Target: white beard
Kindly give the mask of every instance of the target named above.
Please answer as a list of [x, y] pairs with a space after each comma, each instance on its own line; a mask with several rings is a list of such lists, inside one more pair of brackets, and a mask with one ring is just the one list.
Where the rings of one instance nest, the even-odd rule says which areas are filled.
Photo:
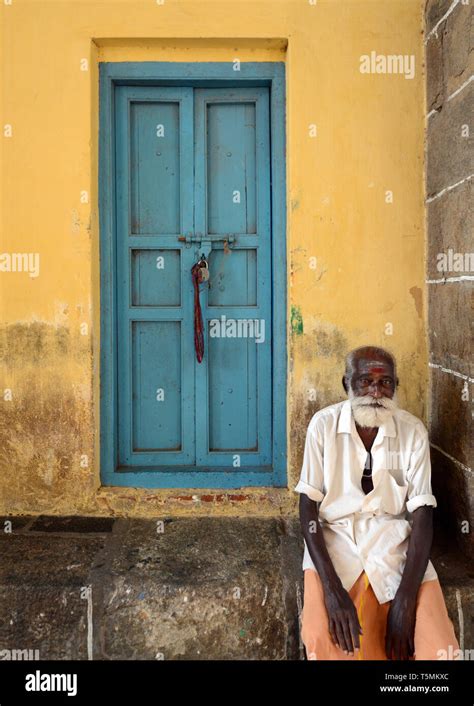
[[[349, 398], [351, 402], [352, 413], [357, 424], [361, 427], [375, 428], [385, 424], [393, 415], [394, 410], [398, 408], [395, 394], [393, 398], [382, 397], [376, 400], [369, 395], [363, 396], [356, 396], [351, 388], [349, 391]], [[375, 402], [378, 406], [373, 406]]]

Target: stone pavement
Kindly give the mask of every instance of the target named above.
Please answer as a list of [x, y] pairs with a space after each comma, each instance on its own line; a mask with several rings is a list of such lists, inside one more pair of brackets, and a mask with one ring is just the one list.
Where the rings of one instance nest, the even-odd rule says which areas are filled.
[[[305, 658], [299, 636], [298, 617], [302, 604], [302, 540], [298, 518], [168, 518], [153, 520], [77, 517], [40, 517], [3, 517], [0, 527], [8, 530], [5, 520], [12, 522], [12, 532], [3, 531], [0, 537], [0, 659], [15, 655], [4, 650], [39, 650], [39, 659], [259, 659], [296, 660]], [[474, 648], [472, 613], [474, 578], [472, 566], [453, 550], [451, 543], [438, 537], [431, 556], [441, 580], [458, 639], [462, 636], [465, 650]]]

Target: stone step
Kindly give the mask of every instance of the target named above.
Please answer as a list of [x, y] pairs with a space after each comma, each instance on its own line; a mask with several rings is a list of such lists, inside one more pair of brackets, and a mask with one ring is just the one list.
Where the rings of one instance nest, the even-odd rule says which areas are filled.
[[[298, 519], [246, 518], [169, 518], [154, 520], [70, 517], [11, 518], [13, 531], [0, 536], [1, 565], [0, 582], [0, 650], [39, 650], [39, 659], [258, 659], [297, 660], [305, 657], [299, 635], [299, 615], [302, 605], [302, 559], [303, 545]], [[444, 589], [449, 611], [458, 635], [462, 633], [465, 649], [473, 648], [472, 615], [473, 578], [458, 554], [441, 545], [431, 555]]]

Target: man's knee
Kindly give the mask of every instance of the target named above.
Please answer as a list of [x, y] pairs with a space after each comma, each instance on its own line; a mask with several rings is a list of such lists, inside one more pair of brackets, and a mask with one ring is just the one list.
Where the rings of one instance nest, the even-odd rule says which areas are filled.
[[304, 645], [307, 657], [308, 660], [315, 659], [319, 659], [318, 655], [326, 655], [333, 645], [328, 632], [323, 625], [318, 625], [314, 623], [305, 622], [303, 617], [302, 621], [301, 638]]

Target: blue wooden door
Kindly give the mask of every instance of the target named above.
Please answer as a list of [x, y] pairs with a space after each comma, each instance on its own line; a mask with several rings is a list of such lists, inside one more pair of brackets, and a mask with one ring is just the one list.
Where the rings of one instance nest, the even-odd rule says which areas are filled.
[[[116, 383], [116, 472], [140, 476], [140, 485], [185, 487], [198, 473], [207, 476], [206, 486], [238, 487], [260, 472], [262, 481], [253, 484], [265, 484], [264, 475], [274, 470], [273, 350], [275, 344], [272, 327], [272, 259], [270, 98], [268, 86], [243, 87], [143, 86], [120, 85], [115, 88], [115, 152], [114, 157], [115, 211]], [[200, 293], [204, 331], [204, 359], [198, 363], [194, 348], [194, 297], [191, 267], [204, 254], [208, 257], [211, 285], [201, 284]], [[151, 482], [142, 482], [147, 473]]]

